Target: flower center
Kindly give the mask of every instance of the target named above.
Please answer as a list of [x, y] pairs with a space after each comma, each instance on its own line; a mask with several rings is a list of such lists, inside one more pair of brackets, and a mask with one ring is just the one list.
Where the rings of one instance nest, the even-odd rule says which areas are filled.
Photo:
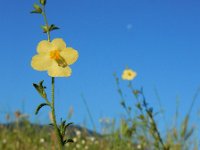
[[50, 57], [51, 59], [55, 59], [56, 60], [60, 58], [60, 54], [59, 50], [55, 50], [50, 52]]
[[59, 66], [65, 68], [67, 65], [68, 67], [68, 65], [65, 60], [60, 54], [60, 51], [58, 50], [54, 50], [50, 52], [50, 58], [56, 61], [58, 65]]
[[132, 73], [130, 72], [128, 72], [128, 76], [132, 76]]

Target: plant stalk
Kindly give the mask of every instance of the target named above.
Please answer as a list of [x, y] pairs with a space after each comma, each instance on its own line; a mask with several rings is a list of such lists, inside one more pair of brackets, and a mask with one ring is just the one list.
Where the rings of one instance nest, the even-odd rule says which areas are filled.
[[[60, 132], [59, 128], [57, 124], [55, 112], [55, 93], [54, 95], [55, 91], [55, 79], [53, 76], [51, 79], [51, 110], [52, 118], [54, 129], [56, 135], [57, 141], [59, 145], [59, 149], [62, 150], [63, 150], [64, 142], [63, 144], [62, 136]], [[49, 27], [48, 24], [47, 17], [45, 12], [45, 8], [43, 5], [43, 10], [42, 15], [43, 15], [46, 26]], [[50, 41], [50, 31], [47, 31], [47, 36], [49, 43]]]
[[54, 127], [54, 130], [56, 134], [57, 140], [59, 144], [59, 149], [62, 150], [63, 150], [63, 146], [62, 137], [60, 133], [60, 131], [57, 125], [55, 113], [55, 104], [54, 106], [55, 98], [54, 94], [55, 90], [55, 79], [56, 78], [52, 77], [52, 83], [51, 81], [52, 86], [51, 89], [52, 87], [51, 91], [51, 95], [52, 101], [51, 105], [52, 113], [52, 119]]

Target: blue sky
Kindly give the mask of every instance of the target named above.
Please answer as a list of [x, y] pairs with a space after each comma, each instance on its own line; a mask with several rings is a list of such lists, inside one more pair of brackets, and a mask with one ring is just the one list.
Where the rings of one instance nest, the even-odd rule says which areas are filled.
[[[57, 25], [61, 29], [52, 32], [52, 38], [62, 37], [68, 45], [78, 50], [79, 54], [79, 60], [72, 66], [73, 72], [71, 78], [60, 78], [56, 79], [56, 110], [57, 116], [66, 118], [70, 105], [74, 107], [74, 115], [72, 119], [74, 123], [81, 124], [86, 120], [88, 126], [91, 127], [87, 113], [80, 95], [84, 94], [95, 121], [97, 125], [99, 118], [104, 117], [116, 118], [121, 116], [124, 112], [119, 103], [120, 98], [117, 92], [113, 73], [116, 72], [120, 77], [123, 70], [127, 65], [138, 73], [138, 75], [133, 82], [134, 86], [138, 88], [143, 86], [148, 102], [158, 111], [158, 104], [154, 89], [157, 89], [163, 105], [169, 124], [174, 117], [176, 105], [176, 100], [179, 99], [180, 105], [180, 115], [182, 116], [187, 113], [193, 97], [198, 87], [200, 87], [200, 24], [200, 1], [196, 0], [104, 0], [78, 0], [74, 1], [62, 0], [48, 0], [46, 10], [49, 23]], [[25, 113], [28, 113], [33, 121], [48, 122], [48, 109], [43, 109], [38, 116], [34, 116], [34, 111], [38, 104], [43, 101], [32, 86], [32, 82], [37, 82], [44, 79], [46, 86], [50, 88], [50, 79], [46, 72], [37, 72], [31, 68], [30, 63], [32, 56], [36, 54], [36, 47], [39, 41], [46, 39], [46, 35], [41, 32], [40, 25], [44, 24], [42, 16], [32, 14], [28, 13], [32, 10], [32, 4], [38, 1], [32, 0], [22, 0], [18, 1], [14, 0], [2, 1], [0, 7], [0, 37], [1, 45], [0, 66], [1, 70], [0, 103], [0, 121], [4, 121], [4, 113], [7, 112], [11, 113], [15, 111], [24, 109]], [[200, 103], [198, 98], [195, 104], [192, 114], [194, 121], [198, 118], [197, 114]], [[127, 82], [122, 81], [121, 85], [127, 95], [127, 99], [131, 105], [132, 98], [128, 96]], [[162, 117], [158, 116], [158, 120]]]

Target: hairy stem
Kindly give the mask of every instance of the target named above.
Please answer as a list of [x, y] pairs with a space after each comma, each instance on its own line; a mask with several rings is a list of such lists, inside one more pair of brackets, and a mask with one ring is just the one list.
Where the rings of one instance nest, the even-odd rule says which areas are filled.
[[[54, 127], [54, 129], [57, 139], [57, 141], [59, 145], [59, 149], [62, 150], [63, 150], [63, 145], [64, 145], [63, 143], [62, 136], [60, 132], [59, 128], [56, 121], [55, 108], [55, 94], [54, 96], [55, 90], [55, 79], [56, 78], [52, 77], [51, 84], [51, 109], [52, 119]], [[49, 27], [48, 24], [48, 23], [45, 11], [45, 7], [43, 5], [43, 10], [42, 15], [43, 15], [46, 26]], [[50, 42], [50, 32], [48, 29], [47, 33], [47, 37], [49, 42]]]
[[[44, 18], [45, 23], [47, 27], [48, 28], [49, 28], [49, 27], [46, 14], [45, 11], [45, 6], [43, 6], [43, 10], [42, 14]], [[48, 29], [47, 33], [48, 40], [50, 43], [50, 31]]]
[[57, 125], [55, 113], [55, 107], [54, 103], [55, 99], [54, 93], [55, 89], [55, 79], [56, 78], [52, 77], [52, 83], [51, 81], [52, 86], [51, 89], [52, 87], [51, 91], [52, 89], [51, 93], [52, 103], [51, 102], [52, 106], [51, 104], [52, 114], [52, 119], [54, 127], [54, 130], [56, 134], [57, 140], [58, 141], [60, 150], [64, 149], [63, 148], [63, 146], [62, 137], [60, 131]]

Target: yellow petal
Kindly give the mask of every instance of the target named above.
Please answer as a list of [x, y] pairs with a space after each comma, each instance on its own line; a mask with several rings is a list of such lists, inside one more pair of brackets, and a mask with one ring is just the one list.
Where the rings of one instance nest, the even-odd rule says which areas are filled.
[[65, 67], [65, 68], [58, 66], [58, 64], [54, 62], [53, 65], [51, 65], [48, 69], [48, 75], [52, 77], [66, 77], [70, 76], [72, 72], [70, 67]]
[[54, 39], [52, 42], [51, 41], [53, 48], [54, 49], [61, 50], [66, 48], [66, 44], [63, 39], [59, 38]]
[[47, 53], [50, 49], [51, 51], [51, 43], [49, 41], [45, 40], [44, 40], [40, 42], [39, 43], [37, 47], [37, 52], [41, 54], [43, 53]]
[[70, 47], [66, 48], [60, 52], [60, 54], [65, 60], [68, 65], [70, 65], [77, 61], [78, 57], [79, 56], [77, 51]]
[[53, 62], [47, 54], [39, 54], [37, 55], [36, 55], [32, 58], [31, 65], [35, 70], [42, 71], [46, 70], [50, 67], [48, 66], [51, 66], [52, 62]]

